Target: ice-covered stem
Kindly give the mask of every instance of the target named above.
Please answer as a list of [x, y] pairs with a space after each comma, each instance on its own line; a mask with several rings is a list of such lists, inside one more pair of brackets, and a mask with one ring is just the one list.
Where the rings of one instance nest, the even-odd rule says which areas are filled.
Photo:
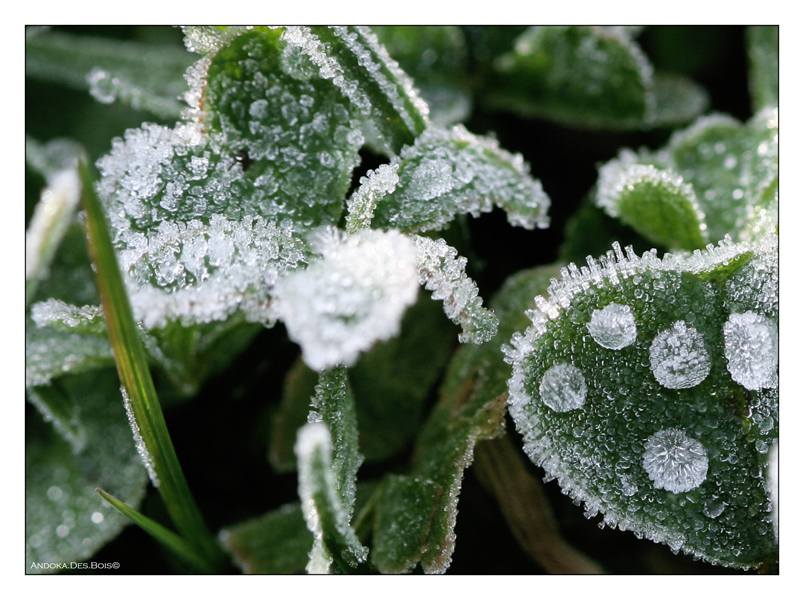
[[499, 321], [493, 312], [483, 307], [476, 283], [465, 274], [467, 259], [463, 257], [458, 257], [456, 249], [450, 246], [442, 239], [435, 240], [413, 234], [411, 238], [416, 245], [419, 280], [432, 295], [434, 300], [444, 300], [444, 309], [448, 318], [463, 328], [458, 340], [463, 343], [470, 342], [479, 344], [489, 341], [496, 333]]
[[94, 179], [84, 156], [79, 163], [83, 209], [86, 214], [85, 222], [89, 254], [95, 270], [98, 288], [121, 382], [130, 400], [130, 409], [147, 453], [151, 457], [153, 470], [160, 483], [159, 490], [171, 518], [179, 531], [205, 560], [207, 571], [216, 572], [226, 559], [207, 527], [190, 492], [176, 455], [147, 364], [147, 357], [135, 321], [114, 251], [105, 216], [95, 192]]

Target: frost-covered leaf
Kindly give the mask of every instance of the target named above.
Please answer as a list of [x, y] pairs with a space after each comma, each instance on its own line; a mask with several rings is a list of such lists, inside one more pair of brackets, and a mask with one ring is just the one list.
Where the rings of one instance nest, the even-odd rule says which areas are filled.
[[728, 234], [740, 240], [755, 240], [770, 232], [774, 232], [778, 211], [778, 120], [776, 110], [766, 109], [744, 125], [729, 117], [718, 115], [703, 117], [686, 129], [675, 133], [666, 147], [656, 152], [622, 150], [617, 158], [601, 166], [595, 202], [611, 216], [618, 218], [655, 243], [671, 248], [693, 249], [702, 247], [707, 240], [719, 240]]
[[652, 165], [640, 164], [636, 154], [623, 150], [617, 159], [601, 168], [598, 182], [597, 205], [605, 209], [608, 215], [619, 219], [645, 237], [667, 248], [691, 250], [704, 248], [708, 240], [704, 214], [701, 210], [692, 186], [671, 169], [658, 169]]
[[383, 573], [407, 573], [420, 562], [427, 571], [444, 572], [448, 567], [455, 541], [453, 532], [463, 470], [471, 461], [475, 441], [497, 435], [503, 413], [503, 402], [508, 374], [500, 347], [516, 330], [526, 325], [525, 309], [533, 303], [533, 295], [545, 289], [551, 277], [558, 274], [557, 268], [550, 267], [520, 273], [505, 284], [492, 303], [492, 308], [500, 318], [500, 330], [491, 342], [481, 345], [466, 345], [459, 348], [449, 366], [441, 391], [441, 399], [437, 414], [430, 417], [425, 435], [417, 444], [413, 467], [409, 475], [387, 477], [375, 517], [374, 541], [371, 558]]
[[77, 89], [86, 90], [99, 102], [109, 104], [118, 100], [129, 104], [134, 108], [148, 111], [163, 118], [177, 118], [185, 106], [179, 99], [186, 88], [183, 74], [193, 61], [193, 56], [180, 47], [113, 40], [90, 36], [82, 36], [61, 32], [48, 31], [26, 37], [26, 76], [64, 84]]
[[574, 127], [625, 129], [652, 127], [668, 122], [673, 123], [694, 118], [707, 104], [706, 93], [692, 82], [678, 78], [659, 80], [645, 55], [632, 39], [631, 32], [619, 27], [575, 26], [540, 26], [530, 28], [515, 40], [513, 51], [500, 57], [495, 63], [500, 79], [488, 96], [490, 103], [529, 116], [548, 118]]
[[39, 328], [32, 322], [27, 322], [26, 327], [26, 343], [25, 348], [26, 370], [26, 387], [47, 385], [53, 379], [69, 373], [79, 373], [114, 364], [114, 358], [111, 347], [105, 333], [98, 334], [88, 333], [75, 333], [50, 327]]
[[299, 494], [307, 527], [314, 535], [314, 542], [307, 568], [307, 573], [330, 573], [335, 566], [344, 572], [354, 572], [367, 559], [368, 549], [361, 544], [350, 524], [350, 510], [343, 506], [341, 491], [338, 487], [336, 474], [333, 469], [333, 450], [331, 433], [323, 422], [314, 422], [306, 425], [299, 431], [296, 446], [296, 453], [299, 465]]
[[347, 519], [351, 519], [355, 499], [357, 472], [364, 459], [358, 451], [358, 431], [354, 396], [350, 385], [346, 367], [338, 366], [333, 368], [320, 372], [314, 395], [310, 400], [311, 409], [307, 419], [309, 423], [323, 423], [330, 432], [332, 444], [332, 468], [335, 486], [338, 492], [341, 506], [346, 513]]
[[779, 26], [752, 26], [747, 29], [747, 38], [749, 65], [749, 89], [751, 93], [753, 107], [756, 112], [767, 106], [778, 106], [779, 102]]
[[[358, 362], [349, 369], [349, 378], [355, 396], [357, 419], [360, 424], [359, 447], [367, 462], [379, 462], [395, 456], [412, 442], [421, 425], [426, 401], [449, 356], [455, 341], [454, 327], [445, 319], [441, 307], [424, 292], [420, 292], [417, 302], [406, 311], [399, 336], [378, 343], [359, 358]], [[310, 403], [317, 381], [317, 374], [299, 360], [286, 375], [281, 402], [272, 424], [269, 458], [273, 467], [283, 472], [296, 470], [296, 464], [293, 447], [297, 430], [306, 422]]]
[[424, 231], [443, 228], [458, 215], [469, 213], [476, 217], [496, 206], [505, 210], [510, 224], [531, 229], [535, 227], [544, 228], [550, 223], [546, 215], [550, 202], [540, 183], [529, 175], [529, 168], [520, 155], [513, 155], [500, 148], [496, 140], [471, 134], [461, 125], [449, 129], [431, 128], [418, 137], [413, 145], [404, 148], [399, 156], [393, 159], [392, 165], [398, 165], [398, 183], [395, 190], [386, 196], [378, 204], [372, 226], [381, 228], [396, 227], [408, 232]]
[[428, 105], [430, 118], [436, 126], [445, 126], [464, 121], [471, 114], [472, 102], [468, 84], [468, 53], [463, 32], [456, 26], [431, 26], [424, 27], [402, 26], [373, 26], [372, 30], [389, 53], [413, 79], [419, 92]]
[[310, 550], [314, 542], [314, 536], [308, 529], [303, 516], [301, 504], [297, 502], [282, 506], [261, 516], [222, 530], [219, 535], [222, 544], [232, 556], [235, 563], [244, 574], [304, 574]]
[[150, 124], [127, 132], [124, 140], [114, 140], [112, 152], [98, 162], [102, 177], [98, 188], [116, 232], [115, 242], [130, 287], [135, 314], [150, 329], [178, 319], [185, 325], [224, 320], [239, 311], [247, 320], [271, 325], [275, 317], [269, 305], [270, 289], [281, 275], [302, 265], [307, 255], [301, 232], [316, 224], [331, 223], [338, 217], [363, 138], [342, 97], [332, 83], [311, 76], [302, 81], [282, 71], [283, 43], [278, 40], [279, 33], [260, 29], [245, 32], [215, 54], [201, 60], [191, 74], [191, 95], [202, 109], [196, 116], [205, 124], [185, 124], [172, 129]]
[[778, 110], [769, 107], [756, 115], [745, 125], [728, 117], [717, 115], [702, 118], [688, 128], [673, 135], [661, 159], [665, 160], [688, 182], [694, 187], [705, 217], [711, 240], [717, 240], [728, 234], [743, 240], [758, 240], [769, 231], [775, 232], [774, 223], [778, 201]]
[[50, 265], [74, 217], [80, 198], [80, 183], [76, 169], [80, 147], [70, 140], [58, 139], [43, 145], [30, 138], [26, 138], [26, 162], [46, 178], [47, 186], [42, 192], [26, 232], [26, 304], [30, 303], [40, 281], [48, 276]]
[[361, 26], [307, 27], [287, 27], [281, 38], [308, 60], [287, 60], [286, 66], [301, 77], [309, 75], [309, 63], [313, 64], [320, 77], [331, 80], [358, 111], [368, 119], [379, 137], [379, 143], [391, 154], [399, 152], [403, 146], [411, 144], [417, 136], [424, 131], [428, 123], [428, 107], [413, 88], [413, 82], [400, 68], [370, 29]]
[[353, 365], [360, 353], [368, 349], [376, 342], [397, 335], [404, 310], [415, 301], [417, 295], [416, 250], [410, 239], [396, 231], [362, 230], [350, 236], [333, 229], [320, 230], [314, 244], [321, 258], [312, 262], [307, 269], [290, 274], [278, 282], [275, 291], [278, 312], [286, 324], [290, 338], [301, 345], [305, 363], [316, 370], [339, 364]]
[[494, 437], [502, 433], [505, 413], [504, 396], [492, 398], [472, 393], [471, 382], [467, 382], [460, 393], [444, 394], [423, 428], [415, 447], [410, 472], [404, 476], [391, 478], [388, 489], [377, 506], [373, 539], [379, 554], [372, 558], [382, 572], [393, 573], [407, 572], [420, 562], [425, 573], [444, 573], [450, 565], [455, 545], [455, 526], [458, 510], [457, 506], [464, 471], [472, 462], [473, 450], [477, 441]]
[[148, 476], [134, 447], [122, 404], [117, 377], [113, 370], [105, 369], [59, 379], [59, 390], [35, 390], [35, 392], [64, 394], [75, 409], [73, 416], [75, 424], [80, 426], [85, 443], [77, 446], [62, 439], [51, 426], [33, 414], [26, 419], [26, 570], [30, 572], [49, 571], [52, 567], [38, 567], [37, 564], [66, 563], [85, 560], [120, 532], [128, 521], [100, 499], [95, 492], [97, 486], [109, 490], [135, 508], [143, 497]]
[[434, 300], [443, 300], [445, 313], [450, 320], [461, 325], [462, 329], [459, 339], [462, 343], [470, 342], [476, 344], [481, 344], [492, 338], [497, 330], [498, 320], [494, 313], [483, 307], [476, 283], [465, 274], [466, 258], [457, 256], [457, 250], [449, 245], [442, 239], [435, 240], [416, 235], [411, 237], [415, 244], [417, 256], [416, 260], [419, 280], [427, 290], [431, 291]]
[[[294, 502], [282, 506], [265, 514], [221, 530], [219, 538], [223, 546], [232, 556], [234, 563], [246, 574], [303, 574], [309, 558], [309, 553], [314, 541], [313, 534], [307, 529], [300, 502]], [[361, 511], [377, 487], [377, 482], [367, 482], [358, 484], [355, 505], [357, 511]]]
[[776, 550], [765, 472], [769, 447], [778, 437], [777, 341], [778, 317], [778, 241], [772, 234], [758, 244], [725, 242], [688, 255], [657, 257], [655, 251], [637, 257], [629, 247], [624, 256], [620, 248], [580, 269], [571, 264], [549, 288], [549, 298], [536, 297], [537, 309], [528, 313], [533, 323], [522, 333], [515, 334], [505, 352], [514, 369], [509, 384], [509, 409], [525, 442], [525, 452], [575, 500], [584, 502], [589, 517], [603, 512], [603, 521], [718, 564], [747, 568], [774, 561]]

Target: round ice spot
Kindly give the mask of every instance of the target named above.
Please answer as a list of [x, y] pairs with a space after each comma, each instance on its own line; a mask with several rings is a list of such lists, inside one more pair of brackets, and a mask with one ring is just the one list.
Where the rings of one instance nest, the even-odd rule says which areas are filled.
[[659, 431], [647, 440], [643, 457], [643, 467], [656, 488], [663, 489], [674, 493], [687, 492], [697, 487], [706, 479], [708, 468], [708, 460], [705, 448], [699, 441], [686, 435], [684, 431], [672, 428]]
[[611, 303], [602, 309], [593, 311], [590, 322], [586, 326], [595, 341], [604, 348], [618, 350], [635, 343], [637, 331], [635, 320], [630, 307], [621, 304]]
[[778, 383], [777, 369], [778, 365], [778, 329], [774, 322], [765, 316], [752, 312], [731, 314], [723, 327], [727, 367], [734, 381], [750, 390], [758, 390], [763, 388], [776, 387]]
[[694, 327], [687, 326], [684, 321], [679, 320], [674, 323], [672, 327], [659, 333], [651, 344], [650, 353], [651, 368], [657, 381], [666, 387], [672, 389], [680, 389], [694, 387], [703, 381], [709, 373], [711, 363], [703, 337]]
[[587, 390], [585, 379], [579, 368], [567, 363], [562, 363], [552, 367], [545, 372], [539, 387], [539, 391], [543, 402], [552, 409], [558, 412], [564, 412], [581, 408], [585, 401]]

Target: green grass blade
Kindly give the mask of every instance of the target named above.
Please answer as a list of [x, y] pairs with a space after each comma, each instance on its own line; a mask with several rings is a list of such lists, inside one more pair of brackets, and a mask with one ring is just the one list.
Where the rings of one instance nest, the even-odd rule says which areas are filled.
[[138, 429], [144, 457], [153, 468], [152, 479], [158, 488], [170, 515], [177, 528], [207, 561], [209, 570], [216, 570], [214, 566], [226, 559], [206, 526], [187, 485], [168, 432], [147, 363], [146, 354], [134, 320], [130, 303], [114, 251], [102, 208], [94, 190], [93, 178], [85, 158], [79, 163], [79, 172], [82, 184], [82, 202], [86, 215], [86, 229], [90, 256], [96, 270], [98, 287], [121, 382], [130, 402], [130, 412]]
[[192, 545], [183, 538], [167, 528], [130, 507], [110, 494], [97, 487], [96, 492], [107, 502], [124, 516], [128, 518], [159, 542], [174, 552], [197, 569], [203, 571], [208, 569], [208, 564], [205, 558], [197, 553]]

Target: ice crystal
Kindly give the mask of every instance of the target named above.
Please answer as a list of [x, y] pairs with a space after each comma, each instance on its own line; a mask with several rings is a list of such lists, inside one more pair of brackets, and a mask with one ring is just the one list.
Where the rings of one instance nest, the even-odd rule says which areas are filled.
[[706, 478], [709, 464], [706, 450], [700, 442], [678, 429], [666, 429], [656, 433], [646, 441], [642, 464], [649, 477], [656, 487], [675, 493], [687, 492], [699, 486]]
[[709, 373], [711, 362], [703, 337], [694, 327], [690, 327], [682, 321], [676, 321], [671, 329], [664, 330], [657, 335], [650, 348], [650, 358], [651, 368], [656, 379], [663, 385], [671, 389], [691, 388], [702, 382]]
[[637, 329], [633, 313], [630, 307], [621, 304], [611, 303], [602, 309], [594, 311], [587, 327], [594, 340], [603, 347], [608, 349], [619, 350], [632, 344], [636, 341]]
[[723, 327], [727, 367], [733, 379], [747, 389], [756, 390], [767, 387], [774, 387], [778, 385], [778, 326], [766, 316], [750, 312], [732, 314]]
[[482, 307], [482, 299], [478, 295], [477, 285], [465, 273], [467, 258], [457, 256], [457, 250], [446, 244], [443, 239], [434, 240], [429, 238], [413, 235], [412, 238], [416, 247], [419, 280], [432, 295], [434, 300], [443, 300], [445, 313], [452, 321], [461, 325], [462, 331], [458, 341], [480, 344], [490, 340], [496, 333], [499, 321], [494, 313]]
[[344, 235], [332, 229], [322, 231], [315, 245], [321, 257], [304, 270], [290, 274], [278, 282], [275, 292], [278, 303], [277, 311], [285, 322], [290, 337], [301, 345], [305, 362], [312, 368], [318, 370], [341, 363], [352, 365], [361, 353], [377, 342], [397, 335], [405, 309], [415, 301], [418, 289], [416, 270], [416, 250], [409, 238], [395, 231], [362, 230], [350, 236]]
[[587, 390], [585, 379], [581, 370], [571, 364], [564, 363], [553, 366], [546, 371], [540, 383], [539, 390], [542, 401], [553, 410], [560, 412], [565, 412], [581, 408], [586, 398]]
[[160, 484], [160, 480], [156, 471], [154, 460], [149, 451], [142, 436], [132, 405], [132, 403], [126, 391], [125, 387], [121, 386], [120, 389], [122, 395], [127, 416], [133, 434], [135, 445], [144, 465], [148, 471], [149, 477], [153, 485], [158, 488]]
[[370, 170], [365, 177], [360, 178], [360, 187], [355, 191], [347, 202], [348, 214], [346, 220], [346, 228], [349, 233], [355, 233], [357, 230], [370, 227], [376, 205], [381, 198], [394, 190], [399, 181], [397, 173], [398, 165], [391, 165], [383, 164], [375, 170]]

